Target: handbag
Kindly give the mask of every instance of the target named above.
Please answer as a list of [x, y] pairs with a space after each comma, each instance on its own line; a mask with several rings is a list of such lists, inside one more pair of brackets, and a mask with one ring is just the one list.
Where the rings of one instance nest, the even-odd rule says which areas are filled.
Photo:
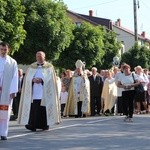
[[[135, 93], [139, 94], [144, 92], [144, 88], [142, 84], [140, 83], [139, 85], [135, 87]], [[134, 83], [136, 83], [133, 73], [132, 74], [132, 78], [133, 76]]]

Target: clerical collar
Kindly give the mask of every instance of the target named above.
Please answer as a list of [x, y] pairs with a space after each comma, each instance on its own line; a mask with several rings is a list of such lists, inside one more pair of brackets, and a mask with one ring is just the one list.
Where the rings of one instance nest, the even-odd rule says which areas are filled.
[[37, 66], [43, 66], [45, 64], [43, 63], [37, 63]]

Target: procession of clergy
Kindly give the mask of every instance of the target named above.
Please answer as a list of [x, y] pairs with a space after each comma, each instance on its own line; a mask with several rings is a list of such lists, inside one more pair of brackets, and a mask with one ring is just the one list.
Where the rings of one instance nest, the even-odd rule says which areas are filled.
[[[62, 73], [60, 78], [55, 74], [54, 66], [50, 63], [46, 61], [45, 57], [45, 53], [42, 51], [37, 51], [35, 61], [36, 62], [32, 63], [26, 72], [24, 77], [21, 91], [21, 95], [19, 105], [19, 111], [17, 115], [17, 120], [19, 124], [25, 125], [25, 128], [31, 131], [42, 130], [48, 130], [52, 126], [60, 123], [62, 117], [73, 117], [78, 118], [92, 116], [98, 116], [102, 114], [121, 113], [132, 118], [132, 111], [126, 112], [123, 111], [121, 99], [122, 95], [121, 96], [122, 91], [133, 91], [135, 86], [140, 83], [139, 82], [136, 75], [135, 79], [136, 83], [131, 77], [126, 83], [131, 82], [132, 86], [122, 85], [126, 82], [123, 77], [124, 71], [126, 67], [130, 69], [130, 66], [126, 64], [122, 64], [120, 71], [117, 67], [110, 70], [102, 70], [99, 75], [96, 67], [92, 67], [91, 71], [85, 69], [85, 63], [80, 60], [75, 61], [75, 65], [76, 69], [73, 71], [67, 70]], [[10, 49], [9, 44], [5, 42], [1, 42], [0, 45], [0, 132], [1, 140], [7, 140], [9, 123], [12, 107], [13, 100], [16, 96], [18, 92], [18, 86], [19, 82], [18, 77], [18, 69], [17, 62], [12, 58], [8, 54]], [[145, 85], [147, 86], [149, 82], [148, 75], [145, 80]], [[118, 82], [123, 83], [118, 86]], [[120, 98], [117, 102], [117, 97]]]

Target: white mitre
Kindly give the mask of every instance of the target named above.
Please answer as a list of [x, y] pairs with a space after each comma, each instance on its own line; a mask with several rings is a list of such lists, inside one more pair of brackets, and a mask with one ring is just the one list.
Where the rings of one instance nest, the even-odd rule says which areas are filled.
[[85, 65], [84, 64], [81, 60], [77, 60], [75, 64], [76, 68], [81, 68]]

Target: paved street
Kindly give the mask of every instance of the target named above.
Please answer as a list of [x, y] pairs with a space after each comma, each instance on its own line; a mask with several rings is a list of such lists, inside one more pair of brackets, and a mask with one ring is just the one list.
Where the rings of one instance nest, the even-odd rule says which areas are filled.
[[10, 124], [9, 136], [7, 141], [0, 141], [0, 150], [42, 150], [40, 149], [47, 150], [109, 150], [150, 150], [150, 115], [134, 115], [134, 122], [132, 123], [123, 122], [123, 117], [118, 116], [100, 117], [77, 118], [71, 118], [63, 119], [61, 124], [53, 127], [47, 131], [43, 131], [31, 132], [27, 130], [22, 126], [18, 125], [16, 121], [11, 121]]

